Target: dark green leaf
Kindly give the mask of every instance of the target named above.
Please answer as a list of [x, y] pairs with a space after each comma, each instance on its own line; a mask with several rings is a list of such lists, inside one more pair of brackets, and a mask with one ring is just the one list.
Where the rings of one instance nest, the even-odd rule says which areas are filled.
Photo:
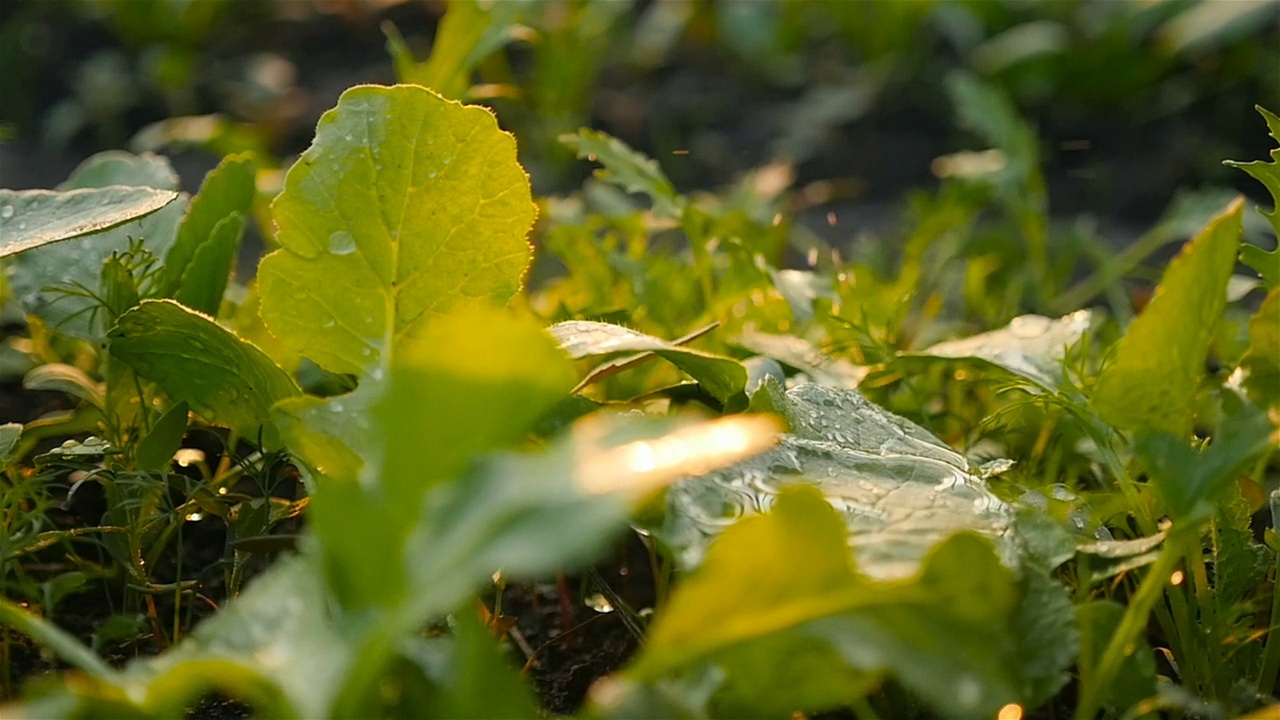
[[245, 217], [236, 211], [221, 220], [215, 225], [206, 242], [200, 245], [173, 295], [174, 299], [189, 308], [216, 317], [237, 259], [237, 253], [245, 224]]
[[192, 408], [212, 421], [226, 424], [247, 437], [256, 437], [258, 427], [268, 420], [271, 406], [280, 400], [301, 394], [293, 380], [256, 347], [240, 339], [210, 319], [171, 301], [160, 300], [145, 302], [123, 316], [108, 335], [110, 355], [131, 366], [139, 376], [156, 383], [174, 400], [189, 402]]
[[[1089, 682], [1106, 646], [1119, 627], [1126, 607], [1109, 600], [1096, 600], [1076, 606], [1076, 613], [1080, 628], [1081, 646], [1079, 662], [1082, 682]], [[1157, 679], [1153, 652], [1143, 637], [1123, 660], [1120, 670], [1110, 688], [1106, 689], [1101, 695], [1102, 703], [1123, 711], [1155, 693]]]
[[162, 471], [167, 469], [174, 455], [180, 447], [187, 428], [189, 406], [186, 401], [180, 401], [162, 415], [138, 444], [135, 451], [135, 461], [138, 469], [146, 471]]

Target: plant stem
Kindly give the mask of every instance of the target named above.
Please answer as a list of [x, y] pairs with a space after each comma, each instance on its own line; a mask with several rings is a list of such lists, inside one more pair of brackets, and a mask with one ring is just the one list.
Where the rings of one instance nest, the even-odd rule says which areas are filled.
[[52, 623], [33, 615], [21, 607], [4, 598], [0, 598], [0, 620], [51, 650], [59, 657], [98, 680], [112, 681], [116, 672], [74, 637]]
[[1274, 692], [1278, 675], [1280, 675], [1280, 642], [1277, 631], [1280, 627], [1280, 558], [1276, 564], [1276, 571], [1273, 580], [1271, 611], [1269, 618], [1267, 637], [1265, 642], [1262, 668], [1259, 675], [1257, 685], [1258, 692], [1267, 696]]
[[1172, 572], [1184, 555], [1182, 542], [1178, 536], [1171, 534], [1155, 563], [1151, 567], [1125, 611], [1117, 628], [1106, 648], [1091, 677], [1082, 678], [1081, 700], [1075, 716], [1077, 720], [1093, 720], [1101, 708], [1102, 699], [1110, 688], [1124, 661], [1133, 652], [1132, 647], [1145, 627], [1151, 612], [1160, 598]]

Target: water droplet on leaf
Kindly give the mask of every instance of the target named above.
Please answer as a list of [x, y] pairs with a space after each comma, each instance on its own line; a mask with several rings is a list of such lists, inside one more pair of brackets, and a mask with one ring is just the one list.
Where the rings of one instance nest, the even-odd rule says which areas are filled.
[[336, 231], [329, 236], [329, 251], [336, 255], [347, 255], [355, 252], [357, 248], [355, 238], [349, 233], [345, 231]]

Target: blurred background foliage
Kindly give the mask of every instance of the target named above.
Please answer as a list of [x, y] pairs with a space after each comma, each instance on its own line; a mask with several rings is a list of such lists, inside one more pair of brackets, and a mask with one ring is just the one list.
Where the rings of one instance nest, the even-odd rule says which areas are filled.
[[466, 3], [442, 24], [446, 3], [441, 0], [25, 0], [0, 9], [0, 120], [7, 140], [0, 152], [0, 172], [7, 187], [52, 186], [82, 157], [104, 148], [192, 149], [212, 155], [183, 179], [192, 184], [219, 154], [247, 149], [276, 164], [304, 148], [317, 118], [346, 86], [428, 71], [433, 50], [467, 54], [474, 74], [433, 83], [445, 94], [489, 104], [522, 141], [523, 158], [542, 194], [576, 188], [588, 170], [556, 138], [581, 126], [597, 127], [658, 159], [680, 191], [721, 186], [776, 159], [794, 164], [798, 186], [822, 180], [809, 200], [853, 202], [869, 228], [885, 220], [884, 204], [911, 188], [936, 184], [937, 158], [972, 144], [973, 123], [957, 122], [948, 85], [956, 70], [970, 71], [1007, 93], [1036, 134], [1056, 215], [1086, 212], [1145, 229], [1177, 188], [1217, 182], [1254, 193], [1246, 178], [1220, 165], [1222, 157], [1261, 157], [1267, 149], [1251, 107], [1280, 105], [1280, 4], [1264, 0], [1068, 0], [1034, 3], [1011, 0], [506, 0]]

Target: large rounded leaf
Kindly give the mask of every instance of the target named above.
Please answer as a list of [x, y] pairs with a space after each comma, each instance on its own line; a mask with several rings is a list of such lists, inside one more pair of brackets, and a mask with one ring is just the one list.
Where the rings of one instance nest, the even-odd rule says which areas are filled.
[[315, 141], [288, 173], [283, 192], [272, 205], [282, 249], [265, 258], [259, 267], [262, 317], [272, 332], [290, 347], [331, 371], [356, 373], [374, 365], [387, 366], [389, 352], [431, 318], [468, 304], [504, 302], [517, 292], [532, 252], [525, 238], [536, 215], [527, 176], [517, 162], [514, 138], [500, 129], [490, 111], [449, 101], [419, 86], [362, 86], [349, 89], [319, 123]]
[[653, 532], [674, 551], [680, 564], [687, 568], [700, 564], [710, 540], [743, 516], [767, 511], [785, 487], [797, 484], [815, 485], [843, 517], [861, 572], [878, 579], [898, 579], [912, 575], [931, 548], [955, 532], [971, 531], [990, 537], [1010, 564], [1016, 564], [1017, 544], [1012, 532], [1013, 511], [970, 473], [966, 459], [913, 423], [880, 409], [856, 392], [809, 383], [785, 391], [774, 381], [767, 381], [758, 393], [769, 393], [769, 405], [791, 426], [776, 448], [705, 476], [684, 480], [668, 490], [666, 518]]

